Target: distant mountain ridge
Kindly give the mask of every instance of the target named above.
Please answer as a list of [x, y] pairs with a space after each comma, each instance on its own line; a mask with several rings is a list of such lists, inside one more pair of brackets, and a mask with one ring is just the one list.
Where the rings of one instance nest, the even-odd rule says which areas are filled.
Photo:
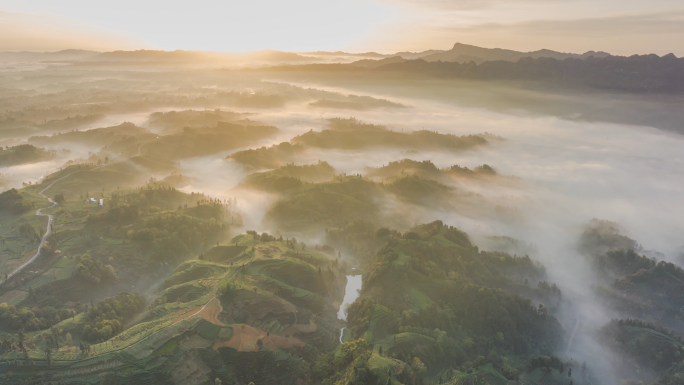
[[425, 77], [496, 81], [534, 82], [548, 86], [567, 88], [587, 87], [634, 93], [684, 93], [684, 58], [678, 58], [672, 54], [661, 56], [652, 54], [646, 55], [593, 57], [557, 59], [544, 57], [536, 58], [523, 58], [515, 62], [502, 60], [485, 62], [478, 64], [472, 62], [464, 63], [439, 61], [429, 62], [423, 59], [409, 60], [402, 60], [394, 58], [385, 59], [388, 63], [382, 65], [383, 61], [367, 61], [381, 64], [377, 66], [352, 64], [318, 64], [275, 66], [260, 70], [287, 72], [352, 72], [373, 74], [386, 73], [401, 73], [402, 77], [414, 76]]
[[73, 49], [68, 49], [55, 52], [34, 52], [26, 51], [14, 52], [8, 51], [4, 52], [0, 52], [0, 62], [46, 61], [59, 61], [61, 60], [66, 61], [85, 60], [96, 56], [100, 54], [100, 52], [87, 50]]
[[150, 50], [138, 50], [134, 51], [115, 51], [102, 53], [90, 59], [90, 61], [121, 62], [165, 62], [186, 63], [199, 62], [214, 63], [232, 60], [267, 61], [288, 62], [309, 62], [316, 59], [299, 55], [295, 53], [271, 50], [264, 50], [251, 52], [235, 53], [229, 52], [195, 51], [176, 50], [172, 51]]
[[0, 61], [10, 62], [27, 61], [49, 61], [141, 63], [197, 63], [220, 64], [225, 61], [282, 63], [342, 62], [346, 63], [358, 58], [353, 64], [361, 67], [374, 68], [387, 64], [419, 59], [429, 62], [437, 61], [466, 63], [473, 62], [479, 64], [484, 62], [501, 60], [514, 62], [526, 57], [535, 58], [552, 58], [562, 60], [567, 58], [608, 57], [609, 53], [589, 51], [583, 54], [565, 53], [544, 49], [531, 52], [523, 52], [498, 48], [484, 48], [460, 43], [456, 43], [450, 50], [429, 50], [418, 52], [398, 52], [394, 54], [381, 54], [376, 52], [350, 53], [341, 51], [329, 52], [324, 51], [306, 52], [288, 52], [273, 50], [266, 50], [246, 52], [224, 52], [176, 50], [172, 51], [154, 50], [122, 50], [103, 52], [70, 49], [56, 52], [0, 52]]
[[480, 64], [436, 61], [432, 63], [422, 59], [387, 64], [378, 67], [374, 71], [411, 73], [436, 77], [484, 80], [531, 81], [570, 86], [586, 86], [594, 88], [609, 89], [624, 92], [647, 93], [675, 93], [684, 92], [684, 58], [678, 58], [673, 54], [661, 56], [651, 54], [626, 57], [616, 56], [556, 59], [544, 57], [536, 58], [523, 58], [515, 62], [502, 60], [496, 61], [487, 61]]
[[293, 63], [303, 63], [315, 61], [315, 58], [299, 55], [295, 53], [271, 50], [266, 50], [247, 52], [236, 52], [191, 51], [179, 50], [172, 51], [154, 50], [136, 50], [130, 51], [122, 50], [103, 52], [72, 49], [54, 52], [0, 52], [0, 62], [23, 62], [36, 61], [40, 62], [51, 61], [82, 62], [88, 62], [141, 63], [199, 63], [220, 64], [227, 61], [248, 62]]
[[[529, 52], [521, 52], [507, 49], [495, 48], [484, 48], [460, 43], [456, 43], [451, 50], [424, 56], [420, 58], [429, 62], [438, 61], [461, 62], [468, 62], [475, 58], [479, 58], [480, 62], [501, 60], [514, 62], [527, 57], [534, 58], [534, 59], [543, 57], [561, 60], [568, 58], [579, 58], [583, 59], [590, 56], [599, 57], [606, 57], [611, 55], [607, 53], [591, 51], [582, 54], [564, 53], [546, 49]], [[477, 63], [477, 60], [472, 60]]]
[[552, 58], [560, 60], [569, 58], [584, 59], [591, 56], [599, 58], [607, 57], [612, 55], [604, 52], [589, 51], [583, 54], [565, 53], [545, 49], [529, 52], [523, 52], [498, 48], [484, 48], [460, 43], [456, 43], [451, 50], [445, 51], [432, 50], [418, 53], [404, 52], [400, 52], [394, 55], [389, 55], [380, 60], [360, 60], [351, 64], [369, 68], [376, 68], [382, 65], [410, 60], [420, 59], [429, 62], [438, 62], [436, 61], [466, 63], [472, 62], [479, 64], [489, 61], [506, 61], [515, 62], [523, 58]]

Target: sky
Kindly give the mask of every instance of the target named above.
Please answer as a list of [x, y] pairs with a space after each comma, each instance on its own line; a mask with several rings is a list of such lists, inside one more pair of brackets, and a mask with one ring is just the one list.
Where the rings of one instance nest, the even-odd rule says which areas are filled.
[[450, 48], [457, 42], [493, 48], [497, 47], [526, 51], [545, 48], [566, 52], [604, 51], [622, 55], [651, 53], [684, 55], [684, 21], [684, 4], [679, 0], [495, 0], [291, 0], [286, 2], [271, 0], [195, 0], [191, 2], [174, 0], [121, 0], [114, 2], [96, 2], [80, 0], [0, 0], [0, 51], [52, 51], [71, 48], [100, 50], [135, 49], [238, 51], [269, 49], [288, 51], [343, 50], [353, 52], [375, 51], [384, 53]]

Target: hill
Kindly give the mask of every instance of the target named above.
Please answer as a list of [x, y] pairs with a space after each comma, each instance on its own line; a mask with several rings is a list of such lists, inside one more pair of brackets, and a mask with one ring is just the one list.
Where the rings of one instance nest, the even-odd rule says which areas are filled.
[[143, 128], [135, 126], [133, 123], [126, 122], [116, 126], [91, 129], [83, 131], [74, 130], [61, 133], [54, 134], [50, 136], [33, 136], [29, 138], [29, 142], [41, 145], [53, 145], [65, 143], [76, 143], [91, 146], [103, 146], [132, 137], [146, 136], [154, 138], [149, 131]]
[[562, 341], [563, 330], [553, 316], [541, 314], [529, 301], [515, 294], [492, 286], [493, 282], [526, 276], [532, 280], [540, 274], [539, 267], [528, 258], [513, 257], [499, 253], [481, 253], [469, 242], [467, 234], [438, 221], [418, 226], [398, 237], [389, 232], [384, 235], [386, 243], [365, 265], [361, 295], [348, 309], [346, 346], [358, 338], [375, 348], [363, 360], [370, 371], [382, 381], [389, 373], [393, 380], [404, 383], [417, 372], [434, 381], [451, 379], [490, 370], [494, 381], [503, 384], [516, 379], [518, 373], [509, 363], [518, 361], [517, 355], [527, 356], [550, 354]]
[[56, 156], [57, 152], [53, 150], [48, 150], [28, 144], [22, 144], [4, 149], [0, 147], [0, 167], [9, 167], [22, 164], [39, 162], [52, 159]]
[[165, 159], [181, 159], [212, 154], [245, 146], [266, 138], [278, 132], [277, 128], [272, 126], [252, 125], [246, 125], [233, 123], [220, 122], [214, 127], [197, 128], [185, 127], [182, 132], [164, 136], [157, 140], [146, 145], [142, 150], [142, 155], [149, 155]]
[[682, 367], [681, 350], [684, 345], [682, 337], [667, 329], [657, 327], [652, 324], [633, 319], [619, 320], [615, 319], [605, 325], [600, 329], [599, 338], [612, 349], [618, 353], [634, 367], [644, 367], [657, 372], [665, 372], [673, 366]]
[[506, 61], [515, 62], [523, 58], [531, 58], [535, 59], [542, 58], [551, 58], [561, 60], [572, 58], [584, 59], [589, 57], [602, 58], [610, 56], [608, 53], [591, 51], [581, 54], [563, 53], [545, 49], [529, 52], [521, 52], [507, 49], [493, 48], [485, 48], [459, 43], [455, 43], [451, 50], [436, 53], [419, 57], [423, 60], [430, 62], [440, 61], [445, 62], [453, 62], [466, 63], [472, 61], [479, 63], [490, 61]]
[[236, 113], [228, 111], [222, 111], [220, 110], [210, 111], [181, 110], [183, 111], [155, 112], [150, 115], [148, 121], [149, 126], [161, 130], [163, 134], [174, 133], [186, 127], [207, 127], [216, 126], [218, 122], [228, 122], [238, 120], [251, 114]]
[[351, 150], [375, 147], [392, 147], [422, 150], [437, 150], [460, 151], [487, 144], [487, 140], [478, 135], [458, 136], [425, 130], [416, 131], [409, 133], [391, 131], [386, 126], [367, 124], [354, 118], [344, 119], [334, 118], [328, 120], [330, 128], [319, 132], [310, 131], [292, 139], [292, 143], [305, 145], [311, 147], [344, 149]]
[[514, 62], [501, 60], [495, 61], [486, 61], [479, 64], [471, 62], [464, 63], [436, 61], [430, 62], [422, 59], [383, 65], [373, 70], [387, 73], [396, 72], [441, 78], [453, 78], [479, 80], [527, 81], [574, 88], [580, 86], [624, 92], [637, 93], [657, 92], [662, 93], [679, 93], [684, 91], [684, 83], [681, 79], [684, 67], [684, 58], [678, 58], [671, 54], [660, 57], [651, 53], [651, 55], [634, 55], [629, 57], [609, 56], [599, 58], [592, 56], [585, 58], [568, 58], [561, 60], [547, 57], [531, 58], [523, 58]]
[[27, 51], [19, 52], [8, 52], [10, 51], [0, 52], [0, 61], [11, 62], [38, 61], [69, 61], [86, 60], [94, 57], [101, 53], [96, 51], [73, 49], [64, 50], [53, 52], [31, 52]]
[[345, 97], [337, 97], [334, 99], [320, 99], [309, 104], [310, 107], [319, 108], [339, 109], [362, 110], [366, 110], [382, 108], [403, 108], [407, 107], [401, 104], [382, 99], [379, 99], [367, 96], [349, 95]]
[[430, 160], [422, 161], [417, 161], [409, 159], [403, 159], [399, 161], [393, 161], [381, 167], [365, 167], [365, 177], [372, 178], [386, 179], [393, 177], [409, 175], [416, 175], [425, 179], [431, 179], [442, 180], [450, 178], [469, 177], [480, 177], [497, 176], [496, 171], [488, 165], [478, 166], [471, 170], [467, 167], [461, 167], [456, 165], [443, 169], [439, 169]]
[[250, 174], [240, 186], [275, 192], [282, 192], [300, 187], [303, 181], [316, 183], [331, 180], [335, 175], [335, 169], [326, 162], [319, 162], [319, 163], [308, 165], [297, 166], [292, 163], [271, 171]]
[[284, 142], [268, 147], [262, 147], [255, 149], [244, 150], [236, 152], [226, 157], [226, 159], [231, 159], [248, 167], [259, 170], [264, 169], [275, 169], [297, 161], [298, 155], [305, 151], [305, 146], [298, 144], [292, 144], [288, 142]]

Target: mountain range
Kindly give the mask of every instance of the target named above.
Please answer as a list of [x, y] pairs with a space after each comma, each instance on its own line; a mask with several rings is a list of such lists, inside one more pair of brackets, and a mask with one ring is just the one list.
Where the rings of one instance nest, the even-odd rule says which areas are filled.
[[156, 63], [193, 63], [222, 64], [228, 62], [253, 63], [311, 63], [315, 62], [328, 63], [348, 63], [367, 68], [375, 68], [382, 65], [418, 59], [430, 62], [450, 62], [467, 63], [472, 61], [478, 64], [487, 61], [501, 60], [513, 62], [525, 57], [538, 58], [544, 57], [556, 59], [598, 57], [611, 56], [607, 53], [590, 51], [583, 54], [565, 53], [544, 49], [531, 52], [525, 52], [496, 48], [484, 48], [466, 44], [456, 43], [451, 50], [428, 50], [420, 52], [399, 52], [392, 54], [382, 54], [374, 52], [357, 53], [316, 51], [312, 52], [286, 52], [274, 50], [265, 50], [246, 52], [225, 52], [177, 50], [173, 51], [153, 50], [118, 51], [104, 52], [71, 49], [55, 52], [0, 52], [0, 61], [8, 62], [29, 61], [105, 62]]

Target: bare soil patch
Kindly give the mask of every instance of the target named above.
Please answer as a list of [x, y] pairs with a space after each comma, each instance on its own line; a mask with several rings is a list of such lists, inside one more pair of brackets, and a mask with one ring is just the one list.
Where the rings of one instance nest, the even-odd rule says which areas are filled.
[[223, 309], [220, 303], [220, 301], [216, 298], [211, 299], [208, 303], [196, 314], [203, 318], [207, 321], [220, 326], [225, 326], [218, 318], [219, 313], [220, 314]]
[[282, 348], [285, 349], [295, 347], [301, 347], [306, 346], [304, 342], [292, 336], [288, 337], [272, 335], [268, 336], [266, 332], [257, 328], [248, 325], [238, 324], [232, 325], [234, 332], [233, 337], [228, 341], [218, 342], [214, 343], [213, 348], [215, 350], [221, 347], [230, 347], [240, 351], [258, 351], [257, 340], [261, 339], [265, 347], [272, 349]]

